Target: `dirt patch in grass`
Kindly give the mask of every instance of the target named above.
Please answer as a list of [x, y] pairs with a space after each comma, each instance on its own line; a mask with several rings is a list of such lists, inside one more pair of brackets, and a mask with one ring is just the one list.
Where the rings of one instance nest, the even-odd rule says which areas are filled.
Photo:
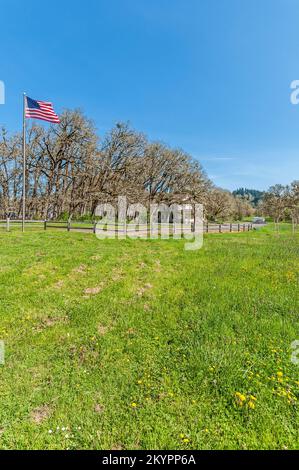
[[103, 336], [111, 329], [110, 327], [100, 324], [97, 326], [97, 330], [100, 335]]
[[96, 404], [94, 408], [94, 411], [99, 414], [102, 414], [104, 411], [104, 406], [100, 404]]
[[43, 405], [31, 411], [30, 415], [31, 421], [35, 423], [36, 424], [40, 424], [47, 419], [48, 419], [52, 411], [49, 405]]
[[139, 266], [140, 269], [144, 269], [148, 267], [148, 265], [146, 263], [142, 262], [141, 262]]
[[53, 286], [54, 288], [58, 290], [63, 288], [64, 286], [64, 281], [62, 280], [60, 280], [56, 282]]
[[112, 281], [115, 282], [116, 282], [122, 279], [124, 276], [125, 275], [122, 269], [120, 268], [115, 268], [114, 270], [113, 268], [112, 275]]
[[96, 351], [89, 348], [85, 346], [81, 346], [78, 348], [74, 346], [70, 348], [70, 356], [74, 359], [76, 359], [80, 365], [86, 364], [87, 363], [91, 364], [99, 363], [98, 359], [100, 354]]
[[83, 265], [81, 265], [77, 267], [72, 270], [72, 274], [86, 274], [86, 270], [87, 268], [86, 266], [82, 264]]
[[136, 330], [133, 328], [129, 328], [126, 333], [130, 336], [134, 336], [136, 334]]
[[119, 451], [123, 450], [123, 446], [121, 444], [117, 444], [113, 446], [112, 445], [111, 450], [117, 451]]
[[99, 255], [95, 255], [90, 258], [94, 261], [99, 261], [103, 258]]
[[149, 283], [146, 284], [142, 287], [137, 290], [137, 296], [142, 297], [145, 293], [147, 291], [153, 288], [153, 285]]
[[99, 294], [102, 290], [103, 289], [103, 285], [101, 283], [101, 285], [94, 287], [90, 288], [86, 288], [84, 291], [85, 296], [95, 295]]
[[160, 272], [161, 270], [161, 263], [159, 259], [158, 258], [155, 262], [155, 266], [156, 265], [154, 269], [156, 272]]
[[36, 330], [34, 331], [40, 332], [47, 328], [49, 328], [55, 326], [56, 324], [63, 323], [67, 323], [69, 319], [67, 318], [69, 317], [47, 317], [43, 319], [42, 319], [38, 325], [34, 328]]

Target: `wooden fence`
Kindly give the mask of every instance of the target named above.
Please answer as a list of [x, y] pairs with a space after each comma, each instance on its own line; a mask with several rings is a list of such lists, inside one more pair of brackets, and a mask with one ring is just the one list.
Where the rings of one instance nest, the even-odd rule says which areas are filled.
[[[97, 229], [97, 222], [77, 222], [73, 221], [61, 222], [42, 220], [25, 220], [25, 229], [34, 229], [41, 230], [54, 229], [70, 231], [77, 231], [91, 233], [96, 233]], [[106, 235], [112, 235], [116, 233], [120, 235], [147, 236], [150, 234], [150, 227], [146, 224], [139, 224], [138, 229], [130, 224], [126, 224], [125, 228], [123, 224], [106, 224], [105, 229]], [[204, 233], [226, 233], [245, 232], [253, 229], [253, 223], [228, 223], [224, 224], [206, 223], [203, 225]], [[173, 224], [160, 224], [153, 226], [151, 232], [161, 236], [169, 234], [179, 234], [182, 230], [184, 234], [194, 232], [190, 225], [184, 227]], [[4, 220], [0, 220], [0, 229], [8, 231], [8, 232], [15, 229], [21, 230], [22, 224], [22, 220], [13, 220], [8, 219]]]

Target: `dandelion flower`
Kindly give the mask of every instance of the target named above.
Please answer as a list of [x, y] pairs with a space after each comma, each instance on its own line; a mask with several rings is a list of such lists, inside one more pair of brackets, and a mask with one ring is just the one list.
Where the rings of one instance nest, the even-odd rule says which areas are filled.
[[240, 393], [241, 392], [237, 392], [236, 391], [235, 396], [238, 406], [242, 407], [246, 401], [246, 396]]

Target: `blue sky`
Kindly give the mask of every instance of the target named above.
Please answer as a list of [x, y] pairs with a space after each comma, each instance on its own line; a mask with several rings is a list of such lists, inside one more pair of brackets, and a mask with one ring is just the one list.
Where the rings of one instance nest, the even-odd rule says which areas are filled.
[[65, 108], [80, 108], [94, 120], [101, 136], [118, 120], [130, 121], [135, 128], [146, 133], [150, 139], [157, 139], [186, 150], [200, 161], [215, 184], [231, 189], [242, 186], [264, 189], [277, 182], [287, 183], [299, 177], [299, 107], [290, 104], [290, 83], [299, 77], [299, 0], [89, 0], [85, 2], [72, 0], [44, 2], [33, 0], [2, 0], [0, 36], [1, 52], [0, 80], [6, 83], [6, 104], [0, 106], [0, 124], [13, 131], [21, 128], [21, 103], [23, 90], [32, 98], [52, 100], [58, 112]]

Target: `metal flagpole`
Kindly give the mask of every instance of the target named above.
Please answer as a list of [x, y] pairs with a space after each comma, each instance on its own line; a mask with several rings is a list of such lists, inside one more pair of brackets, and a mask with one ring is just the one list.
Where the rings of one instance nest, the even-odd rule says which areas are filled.
[[25, 230], [25, 223], [26, 201], [26, 120], [25, 116], [26, 108], [26, 93], [24, 93], [23, 96], [23, 179], [22, 200], [22, 232], [26, 231]]

